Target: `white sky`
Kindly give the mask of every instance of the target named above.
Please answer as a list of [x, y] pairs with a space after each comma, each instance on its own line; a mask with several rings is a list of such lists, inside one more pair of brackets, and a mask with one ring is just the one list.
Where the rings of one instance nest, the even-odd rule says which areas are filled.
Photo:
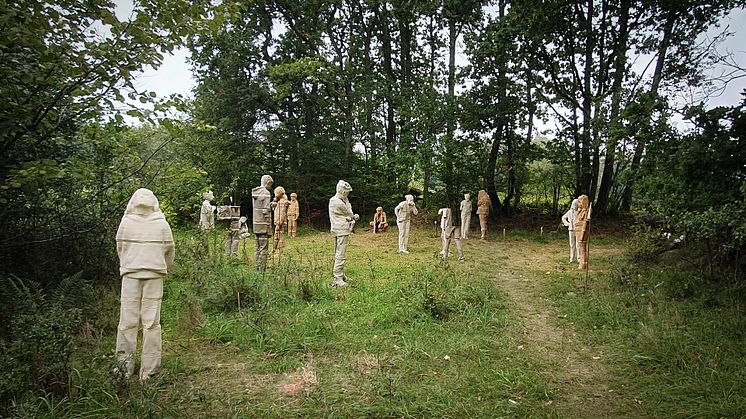
[[[164, 58], [162, 65], [156, 69], [147, 69], [136, 81], [137, 88], [156, 92], [160, 98], [175, 93], [191, 97], [195, 82], [188, 61], [189, 52], [185, 48], [181, 48]], [[721, 21], [721, 29], [727, 27], [735, 34], [717, 48], [723, 52], [734, 53], [735, 61], [746, 68], [746, 10], [740, 9], [734, 11]], [[740, 93], [746, 88], [746, 76], [730, 83], [720, 96], [711, 98], [707, 101], [710, 106], [734, 106], [742, 100]], [[124, 19], [131, 9], [132, 0], [116, 0], [117, 8], [117, 15]], [[463, 54], [458, 61], [465, 62]], [[717, 31], [711, 31], [714, 35]], [[459, 45], [463, 48], [463, 44]]]

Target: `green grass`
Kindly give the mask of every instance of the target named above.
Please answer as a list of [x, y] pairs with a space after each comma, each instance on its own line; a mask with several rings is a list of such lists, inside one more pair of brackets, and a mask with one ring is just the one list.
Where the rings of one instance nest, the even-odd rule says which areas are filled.
[[622, 390], [625, 397], [637, 400], [648, 415], [659, 417], [746, 417], [746, 367], [746, 315], [744, 303], [744, 290], [731, 284], [716, 284], [702, 281], [680, 264], [680, 259], [673, 257], [656, 264], [637, 265], [618, 257], [613, 260], [601, 257], [594, 262], [607, 271], [592, 278], [590, 290], [579, 288], [585, 281], [577, 275], [555, 275], [550, 290], [552, 298], [558, 309], [577, 329], [585, 341], [602, 348], [607, 355], [615, 387]]
[[205, 240], [192, 231], [176, 231], [178, 262], [166, 281], [162, 313], [164, 348], [162, 372], [144, 387], [135, 380], [117, 381], [111, 374], [117, 314], [117, 288], [105, 289], [100, 299], [101, 321], [95, 325], [97, 338], [83, 337], [68, 396], [43, 395], [21, 404], [15, 411], [22, 417], [565, 417], [588, 413], [588, 409], [571, 405], [584, 388], [558, 387], [563, 366], [525, 344], [521, 313], [516, 313], [498, 278], [522, 275], [536, 299], [527, 303], [540, 310], [552, 303], [550, 320], [557, 330], [565, 330], [603, 356], [607, 381], [625, 402], [596, 411], [596, 415], [683, 417], [737, 417], [746, 415], [744, 359], [746, 324], [741, 290], [717, 291], [679, 269], [629, 265], [620, 254], [620, 238], [594, 237], [591, 288], [582, 288], [585, 277], [565, 262], [566, 232], [543, 235], [519, 230], [491, 233], [489, 241], [465, 240], [466, 263], [439, 259], [440, 240], [432, 229], [414, 229], [408, 256], [396, 254], [396, 230], [376, 236], [360, 230], [351, 240], [346, 269], [352, 287], [331, 289], [333, 242], [328, 233], [302, 229], [299, 238], [287, 239], [282, 259], [262, 275], [253, 269], [253, 238], [238, 258], [223, 256], [222, 232], [215, 232]]

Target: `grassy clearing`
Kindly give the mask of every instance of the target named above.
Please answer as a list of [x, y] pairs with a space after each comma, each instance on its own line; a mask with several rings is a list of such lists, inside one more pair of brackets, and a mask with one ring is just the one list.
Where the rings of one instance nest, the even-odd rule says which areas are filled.
[[548, 233], [509, 230], [504, 240], [500, 229], [486, 242], [465, 240], [466, 263], [436, 258], [441, 243], [433, 228], [420, 227], [412, 233], [409, 256], [396, 254], [396, 231], [381, 235], [355, 234], [348, 252], [347, 273], [353, 286], [344, 290], [330, 288], [333, 242], [326, 232], [303, 230], [297, 239], [287, 239], [283, 257], [264, 275], [253, 270], [253, 241], [248, 241], [239, 258], [224, 257], [220, 231], [208, 238], [210, 252], [193, 232], [177, 232], [178, 263], [166, 282], [162, 319], [164, 334], [163, 372], [144, 387], [135, 380], [120, 382], [110, 376], [118, 311], [116, 287], [106, 290], [100, 299], [101, 319], [81, 340], [87, 344], [76, 360], [70, 395], [64, 398], [48, 395], [18, 408], [18, 416], [35, 417], [532, 417], [744, 416], [744, 347], [743, 290], [715, 291], [679, 270], [625, 264], [619, 237], [593, 237], [591, 288], [584, 288], [585, 277], [566, 261], [566, 232]]
[[681, 266], [682, 255], [673, 255], [657, 264], [631, 264], [622, 256], [601, 256], [595, 258], [595, 264], [603, 271], [592, 279], [589, 289], [584, 289], [584, 279], [575, 275], [555, 274], [549, 290], [552, 298], [565, 320], [576, 328], [584, 341], [602, 348], [611, 372], [611, 386], [625, 398], [635, 400], [644, 414], [657, 417], [746, 417], [746, 367], [746, 308], [743, 302], [744, 290], [734, 285], [707, 283], [690, 273], [691, 267]]
[[[303, 231], [299, 238], [287, 240], [282, 260], [264, 275], [256, 273], [251, 265], [253, 240], [238, 259], [222, 256], [219, 232], [209, 238], [212, 256], [208, 256], [200, 239], [187, 232], [178, 232], [179, 263], [167, 280], [162, 315], [164, 334], [163, 373], [144, 388], [135, 382], [117, 382], [107, 375], [111, 365], [114, 333], [109, 333], [78, 360], [74, 395], [62, 400], [49, 396], [30, 408], [36, 416], [105, 416], [109, 417], [184, 416], [194, 417], [389, 416], [511, 417], [550, 413], [545, 404], [549, 396], [545, 381], [537, 372], [525, 367], [530, 360], [517, 353], [507, 334], [517, 319], [507, 310], [505, 298], [491, 283], [489, 273], [473, 262], [459, 263], [454, 256], [445, 263], [435, 256], [441, 243], [433, 231], [415, 231], [410, 244], [411, 255], [396, 255], [396, 231], [381, 235], [355, 234], [348, 252], [347, 273], [353, 287], [339, 290], [330, 288], [333, 242], [326, 232]], [[490, 244], [468, 241], [467, 255]], [[110, 309], [116, 318], [116, 305]]]

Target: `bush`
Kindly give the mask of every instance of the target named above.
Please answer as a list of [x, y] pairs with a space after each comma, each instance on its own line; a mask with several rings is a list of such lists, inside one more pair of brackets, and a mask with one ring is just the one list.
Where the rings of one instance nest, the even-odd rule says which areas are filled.
[[80, 273], [63, 280], [57, 288], [46, 294], [38, 283], [31, 281], [24, 281], [17, 278], [7, 278], [1, 281], [0, 294], [1, 319], [3, 326], [0, 337], [0, 369], [4, 372], [0, 378], [0, 400], [3, 406], [10, 406], [11, 401], [25, 398], [30, 393], [51, 392], [55, 394], [64, 394], [68, 391], [71, 358], [76, 348], [75, 337], [92, 306], [93, 289], [89, 282], [83, 280]]

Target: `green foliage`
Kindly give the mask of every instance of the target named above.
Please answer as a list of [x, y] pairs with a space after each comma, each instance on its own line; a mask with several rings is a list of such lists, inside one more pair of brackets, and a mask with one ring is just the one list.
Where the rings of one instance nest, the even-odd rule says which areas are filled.
[[[24, 400], [28, 393], [37, 394], [51, 392], [57, 395], [65, 395], [69, 390], [72, 358], [77, 348], [76, 336], [83, 322], [95, 315], [91, 310], [93, 302], [93, 290], [90, 283], [82, 279], [80, 273], [63, 280], [51, 293], [45, 292], [38, 283], [14, 278], [3, 279], [0, 289], [0, 315], [3, 325], [0, 335], [0, 366], [4, 372], [0, 385], [0, 399], [5, 409], [10, 409], [11, 402]], [[0, 410], [4, 415], [10, 411]]]

